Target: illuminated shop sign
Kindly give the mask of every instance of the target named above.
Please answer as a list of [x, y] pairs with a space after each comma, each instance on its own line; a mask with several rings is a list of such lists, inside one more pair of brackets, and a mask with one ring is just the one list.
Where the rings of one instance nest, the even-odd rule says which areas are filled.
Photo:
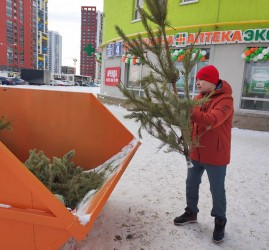
[[[241, 30], [214, 31], [200, 32], [198, 37], [198, 33], [194, 33], [182, 32], [172, 35], [167, 36], [168, 43], [174, 47], [185, 47], [189, 45], [194, 43], [197, 45], [223, 44], [247, 43], [269, 43], [269, 28], [262, 28], [260, 29], [248, 29], [243, 31]], [[150, 46], [150, 42], [149, 38], [144, 38], [144, 42], [145, 42]]]
[[110, 68], [106, 68], [105, 71], [105, 85], [111, 86], [115, 86], [119, 84], [120, 82], [120, 67], [112, 67]]
[[[198, 33], [181, 32], [174, 35], [168, 35], [167, 38], [169, 44], [174, 47], [185, 47], [189, 45], [194, 43], [197, 45], [225, 44], [246, 43], [269, 43], [269, 28], [261, 28], [259, 29], [248, 29], [243, 31], [241, 30], [236, 30], [214, 31], [200, 32], [198, 37]], [[145, 38], [142, 40], [150, 46], [151, 46], [151, 42], [149, 38]], [[107, 44], [107, 51], [111, 48], [112, 44]], [[128, 50], [128, 45], [124, 42], [124, 48]], [[117, 57], [118, 56], [122, 53], [118, 53]], [[123, 45], [121, 44], [118, 49]], [[115, 54], [115, 49], [114, 52]]]
[[169, 43], [176, 47], [184, 47], [193, 43], [197, 45], [216, 44], [223, 44], [246, 43], [264, 43], [269, 42], [269, 29], [248, 29], [244, 31], [240, 30], [216, 31], [201, 32], [198, 37], [198, 33], [190, 33], [184, 32], [178, 33], [174, 36], [168, 37]]

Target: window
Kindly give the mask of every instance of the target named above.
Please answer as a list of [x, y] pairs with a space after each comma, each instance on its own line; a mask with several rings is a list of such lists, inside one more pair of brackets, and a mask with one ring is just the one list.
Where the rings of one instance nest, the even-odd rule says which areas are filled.
[[7, 17], [12, 17], [12, 4], [10, 7], [9, 3], [7, 3], [6, 8], [6, 13]]
[[[129, 64], [128, 67], [127, 83], [127, 87], [128, 89], [133, 91], [139, 96], [143, 96], [143, 92], [144, 92], [141, 86], [140, 81], [142, 78], [146, 76], [145, 71], [143, 68], [143, 65], [137, 65]], [[191, 72], [190, 77], [189, 86], [190, 96], [193, 98], [198, 92], [196, 88], [196, 81], [195, 76], [200, 69], [205, 66], [208, 65], [208, 61], [203, 61], [194, 66]], [[182, 74], [177, 82], [177, 86], [178, 92], [180, 96], [184, 96], [184, 91], [183, 82], [184, 80]], [[183, 67], [182, 62], [176, 62], [176, 66], [180, 71]]]
[[[191, 74], [190, 72], [189, 87], [189, 92], [192, 97], [193, 98], [198, 92], [196, 86], [196, 81], [195, 77], [198, 71], [203, 67], [207, 65], [208, 65], [208, 61], [210, 56], [210, 50], [208, 49], [203, 49], [202, 51], [206, 53], [204, 56], [204, 57], [203, 61], [199, 61], [192, 69]], [[184, 96], [184, 79], [182, 74], [180, 74], [180, 78], [177, 82], [176, 84], [177, 86], [178, 92], [180, 96]], [[179, 72], [183, 69], [183, 65], [182, 62], [178, 62], [178, 61], [175, 63], [177, 70], [178, 68]]]
[[198, 2], [198, 0], [181, 0], [181, 1], [180, 5], [187, 4], [194, 3]]
[[[143, 96], [144, 92], [140, 82], [142, 78], [149, 74], [150, 70], [149, 68], [142, 64], [133, 64], [131, 58], [131, 62], [127, 64], [126, 68], [127, 76], [127, 81], [126, 87], [130, 90], [131, 90], [136, 94], [139, 96]], [[193, 68], [190, 75], [189, 84], [189, 92], [191, 97], [194, 97], [198, 92], [196, 88], [196, 81], [195, 77], [198, 71], [203, 67], [207, 65], [208, 65], [210, 54], [210, 49], [206, 48], [202, 49], [200, 49], [201, 52], [199, 56], [201, 56], [201, 61], [198, 62]], [[184, 82], [183, 76], [181, 75], [180, 79], [177, 81], [176, 86], [177, 84], [178, 93], [181, 97], [185, 95], [183, 86]], [[180, 71], [184, 68], [183, 67], [182, 61], [176, 61], [175, 64], [176, 68]]]
[[144, 91], [141, 86], [141, 84], [140, 82], [142, 78], [146, 76], [146, 67], [142, 64], [137, 64], [129, 63], [131, 64], [127, 64], [127, 83], [126, 87], [130, 90], [134, 91], [134, 93], [140, 97], [141, 96], [143, 96]]
[[[207, 65], [208, 65], [208, 61], [204, 61], [196, 64], [192, 69], [191, 74], [190, 72], [189, 87], [189, 93], [192, 98], [198, 93], [196, 86], [196, 81], [195, 77], [198, 71], [203, 67]], [[183, 97], [185, 95], [184, 90], [184, 79], [182, 74], [180, 74], [180, 78], [176, 83], [178, 91], [178, 94]], [[183, 66], [182, 62], [176, 62], [176, 67], [180, 72], [183, 68]]]
[[140, 82], [139, 82], [141, 79], [141, 69], [140, 65], [128, 64], [128, 76], [127, 87], [130, 88], [140, 88]]
[[13, 48], [11, 47], [7, 47], [7, 56], [8, 64], [12, 64], [13, 62]]
[[8, 20], [6, 22], [7, 38], [8, 43], [13, 43], [13, 30], [12, 21]]
[[269, 60], [264, 62], [250, 62], [246, 64], [245, 76], [244, 77], [244, 82], [242, 90], [241, 105], [240, 104], [241, 109], [256, 110], [265, 111], [269, 111]]
[[133, 20], [140, 20], [140, 15], [138, 9], [138, 7], [142, 7], [143, 5], [143, 0], [135, 0], [134, 3], [135, 3], [134, 10], [134, 15]]

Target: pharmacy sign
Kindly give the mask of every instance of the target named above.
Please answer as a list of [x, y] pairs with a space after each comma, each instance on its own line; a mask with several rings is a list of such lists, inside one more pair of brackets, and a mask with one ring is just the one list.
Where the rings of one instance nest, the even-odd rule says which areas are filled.
[[201, 32], [199, 33], [191, 33], [183, 32], [168, 36], [167, 38], [170, 44], [175, 47], [184, 47], [189, 45], [195, 43], [195, 45], [220, 44], [224, 44], [247, 43], [269, 43], [269, 28], [262, 28], [260, 29], [248, 29], [243, 31], [241, 30], [236, 30], [214, 31]]

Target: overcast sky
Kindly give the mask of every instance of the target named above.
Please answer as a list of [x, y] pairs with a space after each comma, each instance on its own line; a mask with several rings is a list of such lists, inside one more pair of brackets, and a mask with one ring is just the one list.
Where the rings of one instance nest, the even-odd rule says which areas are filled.
[[73, 58], [76, 58], [78, 60], [76, 64], [77, 69], [77, 73], [79, 73], [80, 57], [80, 32], [81, 10], [81, 6], [96, 6], [98, 11], [99, 10], [103, 12], [103, 0], [50, 0], [48, 3], [48, 26], [49, 30], [59, 32], [62, 37], [62, 47], [63, 45], [62, 54], [62, 66], [74, 66]]

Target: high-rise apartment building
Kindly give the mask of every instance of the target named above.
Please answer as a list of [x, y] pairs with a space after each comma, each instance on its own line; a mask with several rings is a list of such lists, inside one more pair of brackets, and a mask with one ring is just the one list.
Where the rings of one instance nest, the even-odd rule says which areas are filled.
[[52, 73], [61, 74], [62, 60], [62, 36], [57, 32], [53, 31], [49, 31], [48, 34], [49, 41], [48, 44], [48, 68]]
[[34, 14], [37, 18], [37, 20], [33, 19], [34, 25], [37, 24], [36, 32], [38, 33], [33, 36], [34, 40], [34, 49], [38, 52], [33, 54], [38, 55], [36, 59], [35, 57], [35, 62], [37, 62], [36, 68], [39, 69], [48, 69], [48, 0], [33, 0], [33, 6], [36, 8], [33, 10], [37, 12]]
[[[102, 43], [103, 29], [103, 13], [99, 11], [97, 11], [97, 29], [96, 44], [97, 44], [96, 48], [97, 50]], [[101, 79], [101, 63], [96, 62], [95, 73], [95, 79]]]
[[0, 70], [15, 71], [20, 71], [21, 68], [32, 68], [47, 69], [47, 31], [48, 19], [47, 8], [48, 0], [1, 0], [0, 3], [0, 58]]
[[[81, 6], [81, 42], [80, 65], [80, 74], [83, 75], [91, 76], [92, 79], [96, 78], [96, 74], [99, 70], [99, 67], [96, 68], [95, 54], [93, 50], [98, 48], [102, 41], [102, 24], [103, 14], [99, 11], [97, 12], [95, 6]], [[92, 51], [91, 55], [87, 54]], [[85, 51], [86, 48], [88, 52]]]

